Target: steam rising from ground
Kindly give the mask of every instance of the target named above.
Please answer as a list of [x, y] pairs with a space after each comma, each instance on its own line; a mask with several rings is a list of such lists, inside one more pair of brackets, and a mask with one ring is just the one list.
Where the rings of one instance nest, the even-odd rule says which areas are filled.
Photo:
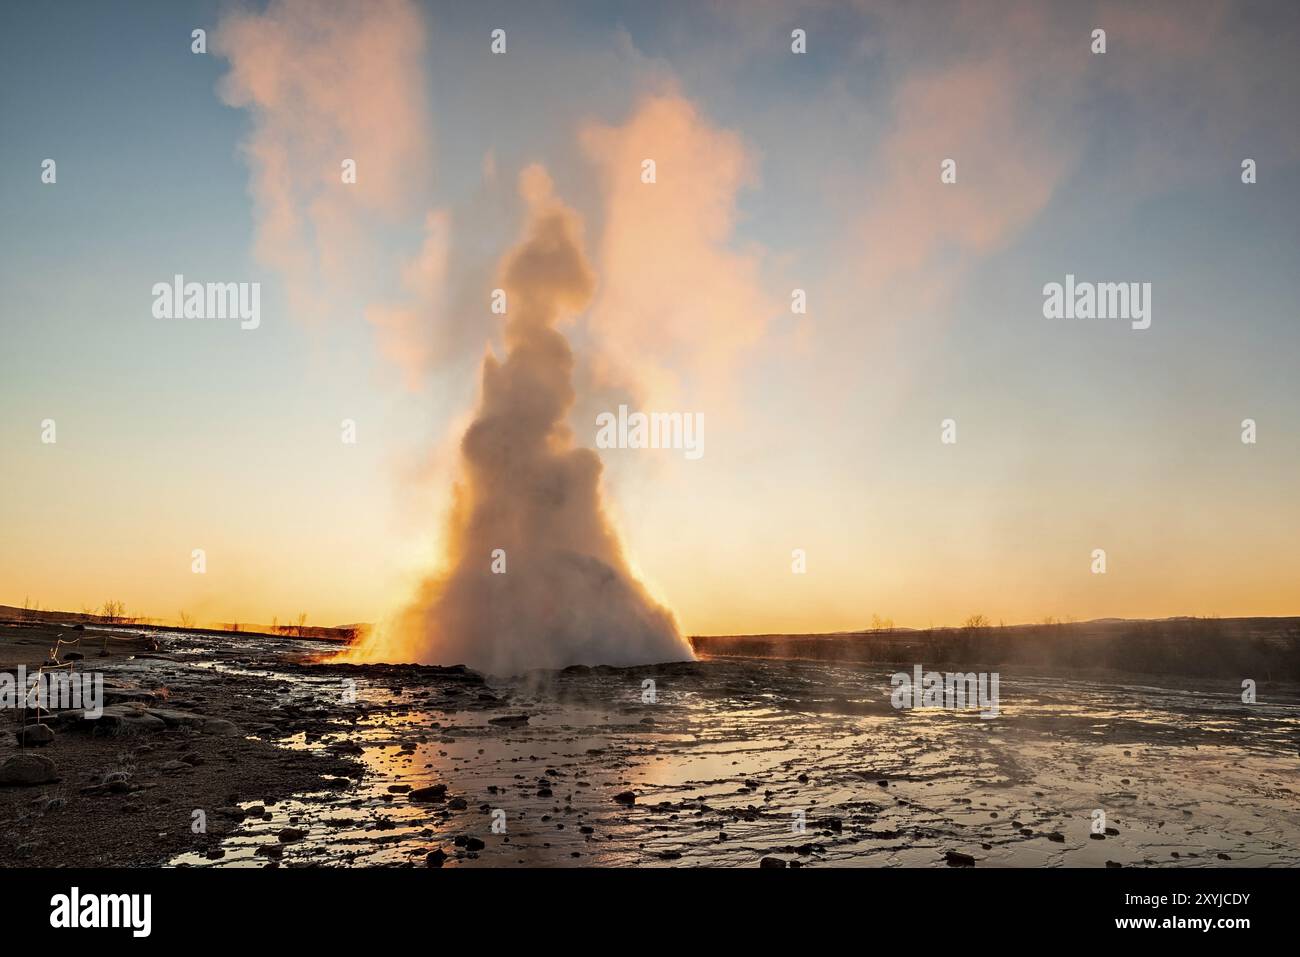
[[[447, 571], [426, 581], [412, 606], [355, 651], [356, 658], [464, 664], [500, 674], [579, 663], [625, 665], [692, 658], [670, 612], [658, 605], [633, 576], [601, 505], [601, 464], [593, 450], [576, 447], [565, 419], [574, 401], [572, 351], [555, 323], [585, 309], [594, 293], [595, 277], [583, 251], [581, 219], [554, 197], [547, 172], [536, 166], [524, 170], [519, 185], [530, 210], [523, 240], [503, 260], [499, 284], [507, 294], [506, 358], [484, 357], [480, 406], [460, 445], [463, 475], [449, 522]], [[494, 550], [503, 549], [505, 574], [494, 573]]]

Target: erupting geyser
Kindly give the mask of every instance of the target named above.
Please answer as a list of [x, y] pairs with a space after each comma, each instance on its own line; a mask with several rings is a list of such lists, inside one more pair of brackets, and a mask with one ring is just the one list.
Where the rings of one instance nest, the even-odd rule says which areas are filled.
[[583, 249], [581, 218], [554, 197], [548, 173], [536, 166], [524, 170], [519, 185], [530, 210], [523, 240], [503, 259], [500, 284], [507, 294], [506, 358], [499, 362], [490, 352], [483, 361], [481, 403], [461, 442], [462, 475], [450, 517], [446, 571], [427, 580], [412, 605], [356, 653], [368, 660], [417, 660], [430, 663], [458, 663], [500, 674], [578, 664], [632, 665], [693, 658], [670, 612], [656, 603], [631, 573], [616, 534], [602, 510], [600, 489], [601, 463], [592, 449], [577, 447], [565, 419], [574, 401], [571, 348], [554, 324], [586, 308], [596, 281]]

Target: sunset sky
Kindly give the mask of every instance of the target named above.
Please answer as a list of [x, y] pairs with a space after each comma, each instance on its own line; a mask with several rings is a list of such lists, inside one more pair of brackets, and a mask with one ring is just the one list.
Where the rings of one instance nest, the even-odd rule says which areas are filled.
[[[474, 407], [484, 350], [502, 351], [502, 321], [489, 307], [498, 267], [526, 215], [519, 174], [538, 163], [580, 218], [597, 285], [592, 307], [563, 326], [577, 356], [576, 443], [594, 448], [598, 412], [630, 408], [704, 413], [704, 451], [602, 449], [607, 505], [634, 570], [689, 634], [863, 628], [874, 613], [910, 627], [958, 623], [974, 612], [1009, 623], [1061, 617], [1300, 614], [1300, 326], [1296, 288], [1300, 237], [1299, 6], [1255, 3], [391, 3], [336, 7], [310, 3], [4, 4], [0, 26], [0, 603], [77, 610], [117, 598], [139, 615], [212, 621], [382, 621], [439, 560], [461, 433]], [[1152, 324], [1043, 318], [1043, 286], [1070, 274], [1087, 281], [1152, 283]], [[179, 273], [196, 282], [261, 282], [261, 323], [154, 318], [152, 286]], [[339, 182], [342, 159], [357, 160], [357, 184]], [[191, 30], [207, 29], [208, 53], [191, 53]], [[943, 159], [957, 160], [957, 183], [939, 182]], [[1257, 161], [1258, 183], [1241, 183], [1242, 159]], [[807, 53], [791, 53], [791, 30], [806, 30]], [[807, 291], [807, 314], [791, 313], [793, 289]], [[1089, 51], [1094, 28], [1107, 30], [1107, 52]], [[792, 549], [806, 550], [807, 573], [791, 573]], [[1244, 418], [1257, 420], [1258, 442], [1240, 441]], [[357, 444], [340, 441], [342, 419], [356, 421]], [[41, 182], [43, 159], [57, 160], [57, 183]], [[945, 418], [956, 420], [956, 444], [939, 442]], [[1090, 572], [1096, 548], [1107, 550], [1107, 574]], [[206, 550], [206, 574], [190, 571], [194, 548]], [[489, 50], [495, 28], [506, 30], [506, 53]], [[643, 159], [655, 159], [657, 182], [641, 182]], [[57, 442], [42, 442], [43, 420], [56, 421]]]

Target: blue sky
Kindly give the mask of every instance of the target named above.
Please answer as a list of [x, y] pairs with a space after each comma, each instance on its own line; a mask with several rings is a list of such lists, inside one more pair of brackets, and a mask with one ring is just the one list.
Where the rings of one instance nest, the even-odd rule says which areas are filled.
[[[425, 42], [414, 81], [427, 95], [430, 161], [403, 171], [406, 202], [378, 226], [365, 219], [351, 234], [366, 252], [327, 319], [295, 314], [285, 276], [258, 255], [259, 204], [245, 147], [276, 119], [225, 104], [216, 90], [230, 59], [190, 53], [189, 34], [253, 4], [7, 4], [0, 33], [0, 342], [0, 444], [5, 456], [0, 602], [76, 607], [117, 597], [150, 615], [269, 621], [305, 610], [324, 621], [381, 619], [437, 555], [458, 427], [474, 400], [478, 361], [500, 332], [472, 309], [522, 218], [514, 178], [527, 163], [545, 164], [558, 195], [582, 214], [601, 289], [646, 294], [684, 276], [672, 256], [712, 225], [698, 210], [653, 224], [664, 236], [619, 237], [637, 224], [580, 132], [595, 125], [639, 149], [647, 98], [664, 97], [697, 119], [678, 165], [735, 215], [705, 247], [745, 290], [745, 306], [710, 308], [711, 285], [679, 291], [695, 308], [639, 366], [580, 391], [573, 424], [580, 444], [592, 444], [587, 414], [624, 394], [703, 410], [712, 422], [703, 466], [604, 452], [610, 505], [639, 571], [690, 631], [846, 628], [876, 612], [919, 626], [981, 612], [1010, 621], [1046, 616], [1285, 613], [1297, 567], [1296, 253], [1300, 149], [1294, 123], [1296, 10], [1280, 4], [1203, 4], [1185, 18], [1179, 5], [1011, 4], [1000, 19], [954, 3], [921, 14], [903, 4], [416, 4]], [[427, 320], [443, 350], [412, 389], [379, 349], [366, 308], [402, 298], [401, 275], [433, 207], [450, 215], [450, 269]], [[199, 280], [261, 281], [264, 321], [255, 333], [219, 323], [161, 323], [150, 315], [150, 287], [178, 272]], [[1045, 321], [1041, 286], [1070, 272], [1083, 279], [1153, 283], [1153, 327]], [[646, 347], [599, 298], [568, 330], [583, 362]], [[718, 134], [734, 136], [753, 176], [716, 185]], [[1108, 542], [1116, 559], [1104, 585], [1087, 573], [1087, 554]], [[817, 574], [790, 579], [791, 548], [808, 548]], [[696, 347], [725, 361], [709, 376], [686, 358]], [[789, 289], [808, 288], [810, 315], [789, 315]], [[937, 163], [957, 154], [959, 183], [942, 188]], [[958, 446], [938, 445], [938, 422], [958, 419]], [[509, 53], [487, 54], [488, 31], [507, 28]], [[1107, 25], [1111, 49], [1090, 55], [1088, 32]], [[361, 442], [340, 446], [340, 419], [358, 420]], [[212, 570], [197, 580], [188, 556], [207, 547]], [[1242, 447], [1239, 422], [1258, 419], [1259, 444]], [[809, 53], [790, 54], [789, 31], [807, 29]], [[1238, 164], [1257, 158], [1260, 182], [1243, 186]], [[45, 417], [58, 421], [57, 447], [38, 441]], [[737, 346], [722, 326], [743, 321], [753, 335]], [[58, 160], [58, 184], [40, 183], [43, 158]], [[656, 391], [655, 369], [669, 371], [676, 391]]]

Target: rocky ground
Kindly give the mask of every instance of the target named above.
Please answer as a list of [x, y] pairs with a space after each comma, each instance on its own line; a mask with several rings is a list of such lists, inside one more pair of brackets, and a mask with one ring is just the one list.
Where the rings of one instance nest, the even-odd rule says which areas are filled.
[[83, 640], [62, 653], [77, 656], [76, 647], [87, 646], [78, 668], [104, 673], [104, 713], [94, 721], [75, 711], [56, 712], [27, 727], [26, 747], [20, 747], [16, 712], [0, 715], [0, 866], [161, 865], [182, 851], [219, 855], [220, 842], [248, 813], [239, 806], [255, 800], [270, 804], [330, 781], [342, 787], [361, 771], [353, 760], [283, 750], [270, 742], [293, 721], [257, 679], [174, 665], [152, 636], [23, 624], [0, 627], [0, 669], [12, 672], [19, 663], [34, 671], [45, 661], [57, 635]]
[[[28, 751], [54, 760], [59, 782], [0, 787], [0, 864], [165, 863], [180, 866], [1062, 866], [1295, 866], [1300, 863], [1300, 805], [1293, 791], [1300, 738], [1300, 687], [1260, 683], [1258, 704], [1243, 705], [1236, 684], [1117, 675], [1085, 679], [1045, 673], [1001, 673], [1001, 712], [991, 721], [971, 712], [895, 710], [890, 704], [890, 668], [865, 664], [720, 658], [644, 668], [576, 668], [510, 677], [485, 677], [462, 668], [321, 663], [322, 646], [281, 636], [145, 634], [120, 641], [111, 659], [93, 662], [113, 685], [117, 711], [95, 723], [69, 715], [53, 725], [54, 742]], [[207, 832], [193, 833], [194, 811], [206, 811]], [[0, 762], [19, 752], [12, 737]]]

